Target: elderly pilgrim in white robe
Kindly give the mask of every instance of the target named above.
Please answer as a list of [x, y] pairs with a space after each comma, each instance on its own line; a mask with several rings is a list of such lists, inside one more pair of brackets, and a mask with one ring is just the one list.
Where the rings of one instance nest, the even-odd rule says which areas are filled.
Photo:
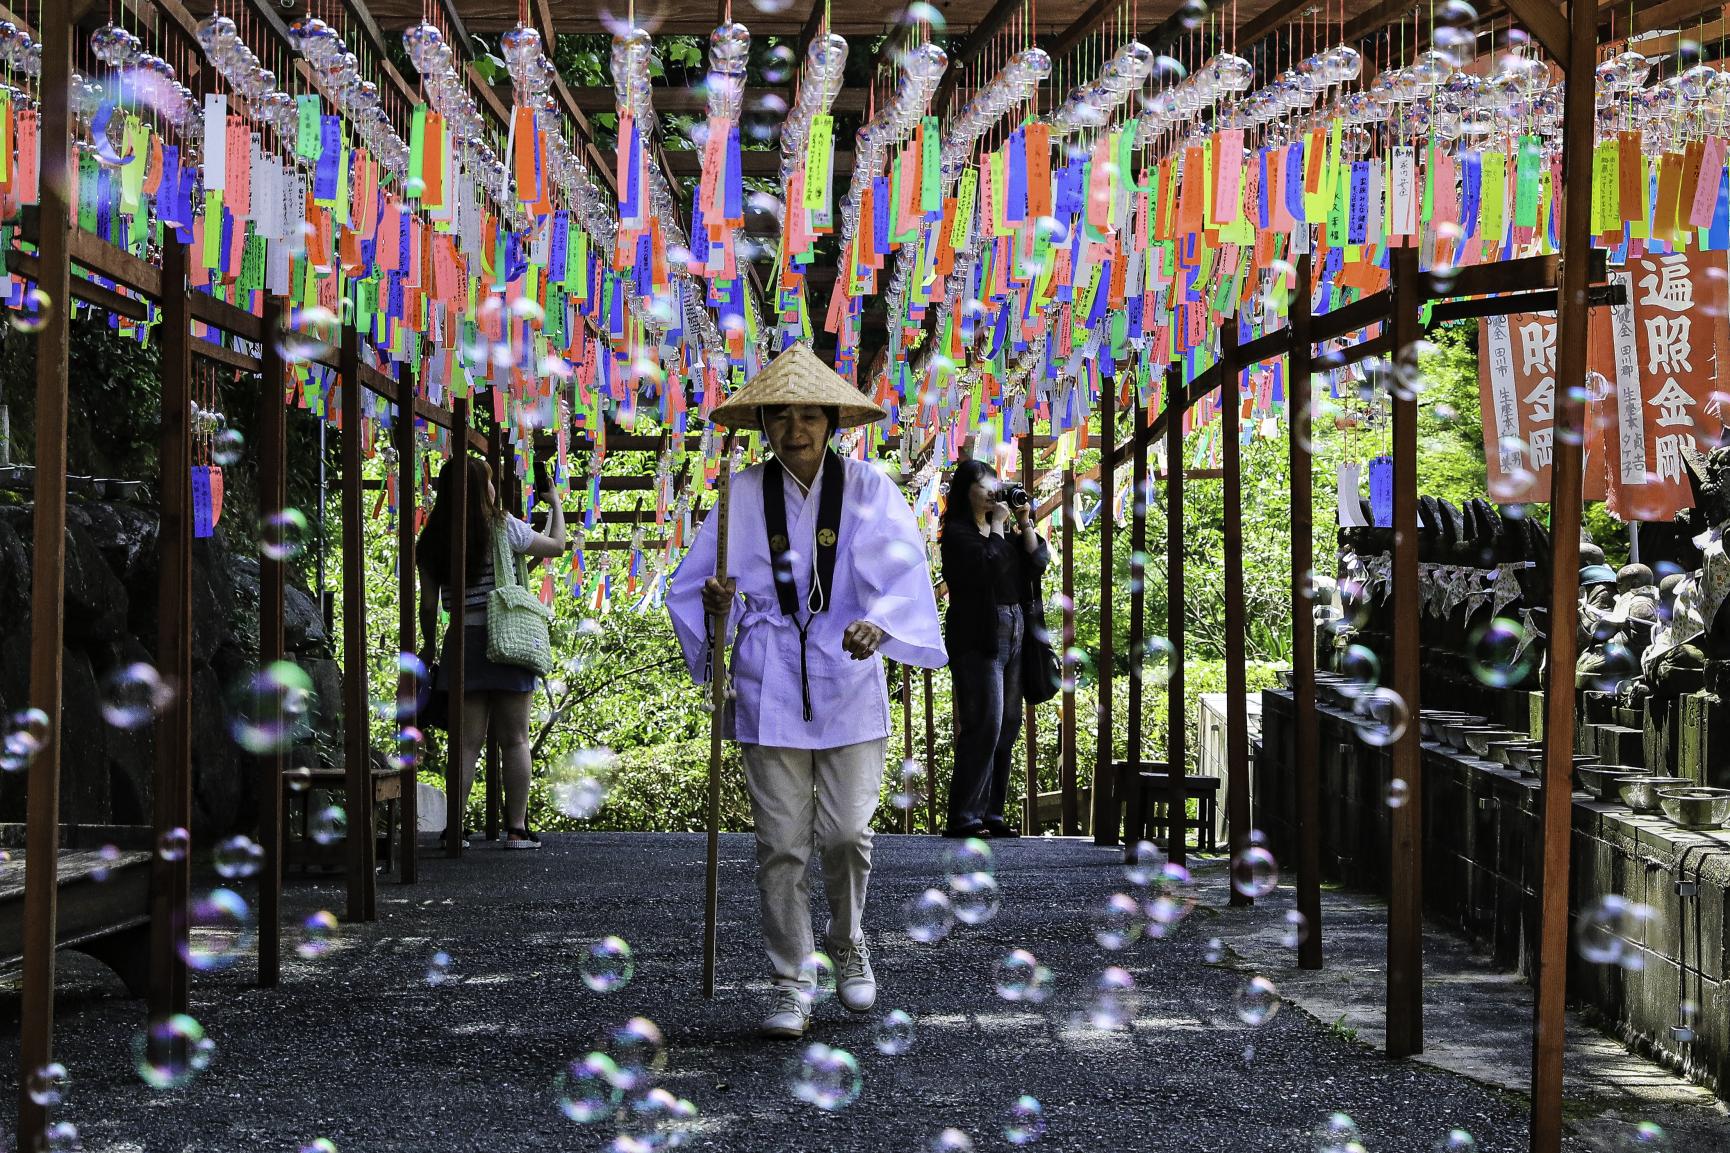
[[[731, 483], [728, 570], [743, 597], [728, 618], [736, 638], [729, 665], [735, 693], [729, 735], [739, 743], [808, 749], [830, 749], [889, 736], [890, 716], [882, 656], [917, 667], [939, 668], [947, 661], [924, 544], [914, 516], [895, 482], [872, 465], [843, 457], [844, 491], [830, 604], [810, 620], [805, 644], [812, 719], [806, 723], [802, 703], [800, 633], [777, 600], [764, 515], [763, 465], [755, 465], [736, 474]], [[712, 518], [706, 518], [674, 576], [665, 600], [688, 667], [698, 682], [707, 681], [709, 648], [701, 589], [715, 571], [716, 543]], [[789, 473], [783, 487], [800, 619], [809, 611], [822, 471], [807, 494]], [[855, 661], [842, 647], [846, 626], [860, 619], [885, 632], [878, 655]]]

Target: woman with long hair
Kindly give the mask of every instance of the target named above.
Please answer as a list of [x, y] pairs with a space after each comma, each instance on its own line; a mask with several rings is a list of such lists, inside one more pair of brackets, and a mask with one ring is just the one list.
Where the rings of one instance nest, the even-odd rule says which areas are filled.
[[941, 569], [948, 592], [945, 633], [952, 675], [955, 724], [954, 760], [945, 837], [1017, 837], [1020, 831], [1005, 819], [1004, 808], [1022, 717], [1022, 648], [1037, 581], [1050, 562], [1049, 548], [1033, 527], [1030, 502], [1022, 500], [1012, 509], [1005, 490], [987, 463], [967, 459], [956, 467], [949, 484], [940, 530]]
[[[497, 535], [502, 534], [512, 557], [558, 558], [568, 547], [562, 508], [549, 485], [541, 494], [550, 511], [545, 534], [500, 508], [489, 465], [484, 459], [466, 454], [447, 463], [437, 478], [435, 502], [417, 544], [416, 559], [420, 582], [420, 622], [425, 649], [432, 652], [441, 605], [451, 617], [444, 639], [435, 690], [450, 688], [449, 646], [453, 629], [464, 627], [464, 696], [450, 706], [462, 709], [462, 747], [454, 751], [464, 812], [483, 742], [489, 732], [499, 744], [507, 830], [503, 848], [537, 849], [540, 839], [527, 828], [527, 807], [531, 773], [529, 729], [535, 674], [527, 668], [488, 660], [487, 603], [495, 584], [494, 557]], [[450, 570], [453, 509], [457, 484], [467, 481], [465, 550], [466, 588], [463, 605], [454, 604], [455, 582]]]

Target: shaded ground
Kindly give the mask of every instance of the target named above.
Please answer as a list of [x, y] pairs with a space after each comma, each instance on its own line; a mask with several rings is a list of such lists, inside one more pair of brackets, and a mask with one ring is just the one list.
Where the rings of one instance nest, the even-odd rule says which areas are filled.
[[[658, 1082], [700, 1111], [684, 1147], [709, 1150], [926, 1150], [946, 1126], [966, 1131], [980, 1150], [1004, 1148], [1008, 1106], [1022, 1093], [1042, 1101], [1048, 1128], [1036, 1147], [1101, 1153], [1156, 1144], [1191, 1151], [1314, 1151], [1313, 1130], [1333, 1110], [1353, 1116], [1371, 1153], [1427, 1153], [1453, 1126], [1470, 1130], [1483, 1153], [1525, 1150], [1525, 1102], [1516, 1094], [1425, 1063], [1391, 1064], [1364, 1044], [1288, 1005], [1259, 1028], [1246, 1025], [1231, 1009], [1255, 944], [1290, 893], [1256, 913], [1226, 912], [1223, 868], [1201, 869], [1204, 901], [1175, 936], [1108, 953], [1093, 939], [1093, 912], [1125, 884], [1115, 853], [1071, 841], [1024, 841], [996, 846], [1002, 912], [935, 945], [913, 944], [904, 933], [903, 903], [944, 877], [943, 841], [880, 836], [870, 921], [883, 995], [869, 1019], [824, 1004], [811, 1038], [852, 1051], [862, 1071], [862, 1091], [851, 1106], [829, 1114], [791, 1098], [786, 1065], [800, 1047], [755, 1038], [763, 988], [748, 837], [723, 838], [721, 983], [713, 1002], [699, 996], [703, 838], [691, 835], [552, 835], [538, 854], [478, 847], [461, 865], [430, 856], [417, 888], [382, 884], [377, 924], [340, 927], [333, 947], [312, 961], [288, 953], [280, 990], [250, 989], [251, 961], [195, 981], [192, 1010], [219, 1046], [210, 1068], [182, 1089], [149, 1090], [133, 1072], [130, 1044], [143, 1010], [88, 961], [67, 956], [56, 1049], [73, 1082], [56, 1116], [77, 1124], [87, 1152], [293, 1150], [319, 1136], [346, 1152], [606, 1149], [617, 1126], [573, 1124], [554, 1105], [554, 1077], [631, 1016], [651, 1017], [667, 1037], [667, 1062]], [[1001, 1000], [992, 989], [994, 964], [1013, 948], [1029, 948], [1054, 974], [1055, 995], [1035, 1009]], [[1072, 1020], [1088, 1008], [1097, 974], [1113, 963], [1134, 975], [1137, 1000], [1129, 1029], [1105, 1033]], [[579, 962], [592, 942], [615, 933], [634, 948], [635, 979], [612, 994], [594, 994], [579, 979]], [[1689, 1153], [1730, 1150], [1714, 1112], [1688, 1103], [1664, 1102], [1666, 1124], [1702, 1120]], [[873, 1047], [874, 1021], [897, 1007], [917, 1018], [917, 1040], [906, 1054], [886, 1056]], [[289, 890], [294, 923], [319, 908], [341, 909], [340, 887], [300, 883]], [[1263, 972], [1283, 985], [1292, 967], [1276, 946], [1259, 957]], [[1569, 1143], [1572, 1150], [1614, 1150], [1623, 1126]], [[448, 950], [452, 981], [429, 985], [428, 960]], [[1237, 954], [1208, 964], [1207, 940], [1228, 938]], [[0, 1068], [16, 1068], [16, 1028], [5, 1030]]]

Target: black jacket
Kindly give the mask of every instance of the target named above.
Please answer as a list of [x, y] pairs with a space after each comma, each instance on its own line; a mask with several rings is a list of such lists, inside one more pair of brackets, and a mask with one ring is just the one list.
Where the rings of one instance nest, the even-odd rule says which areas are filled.
[[[950, 652], [967, 651], [994, 657], [997, 651], [997, 619], [986, 537], [978, 533], [971, 523], [959, 523], [945, 531], [940, 546], [942, 573], [948, 589], [948, 606], [945, 617], [945, 641]], [[1019, 563], [1018, 583], [1024, 615], [1034, 615], [1039, 579], [1049, 566], [1051, 557], [1048, 543], [1040, 536], [1036, 551], [1027, 553], [1018, 530], [1001, 539]]]

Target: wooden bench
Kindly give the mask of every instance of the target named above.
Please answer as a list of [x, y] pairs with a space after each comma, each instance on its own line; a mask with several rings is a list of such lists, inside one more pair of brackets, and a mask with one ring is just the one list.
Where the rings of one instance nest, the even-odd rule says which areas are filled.
[[[310, 836], [311, 799], [316, 792], [336, 793], [339, 805], [346, 789], [346, 771], [339, 767], [289, 769], [283, 774], [285, 830], [296, 831], [299, 836], [283, 836], [283, 867], [344, 869], [347, 862], [344, 838], [339, 838], [329, 844], [320, 844]], [[382, 805], [386, 814], [378, 858], [385, 870], [395, 868], [399, 842], [397, 809], [402, 797], [404, 771], [375, 766], [371, 773], [375, 814]]]
[[[1124, 841], [1130, 845], [1143, 840], [1164, 844], [1170, 815], [1170, 767], [1164, 762], [1140, 762], [1138, 771], [1128, 762], [1115, 762], [1117, 799], [1124, 805]], [[1183, 778], [1184, 810], [1179, 818], [1186, 845], [1190, 828], [1197, 831], [1195, 849], [1211, 853], [1219, 851], [1215, 833], [1218, 798], [1221, 782], [1218, 778], [1185, 774]], [[1187, 811], [1188, 800], [1196, 800], [1198, 808], [1197, 818], [1190, 821]]]
[[[148, 992], [151, 853], [143, 849], [123, 850], [113, 858], [94, 848], [62, 848], [57, 862], [56, 947], [86, 953], [112, 969], [133, 997], [143, 997]], [[12, 858], [0, 875], [0, 970], [15, 972], [21, 967], [24, 950], [25, 900], [25, 855], [20, 826], [7, 826], [1, 838]], [[63, 833], [69, 843], [103, 845], [108, 839], [92, 835], [75, 836], [76, 827], [67, 826]], [[137, 843], [137, 836], [118, 838], [128, 843]]]

